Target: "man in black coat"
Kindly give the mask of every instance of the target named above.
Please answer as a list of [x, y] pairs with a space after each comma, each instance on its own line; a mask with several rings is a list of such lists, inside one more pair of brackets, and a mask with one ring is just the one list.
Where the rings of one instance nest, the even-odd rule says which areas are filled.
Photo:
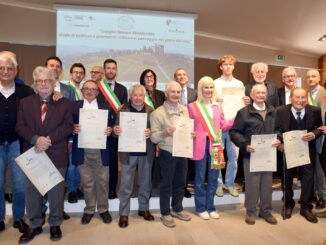
[[[281, 129], [282, 133], [294, 130], [307, 130], [307, 133], [302, 134], [302, 140], [309, 142], [309, 152], [311, 163], [309, 164], [300, 166], [296, 168], [287, 169], [285, 172], [284, 186], [284, 195], [285, 209], [283, 215], [285, 219], [291, 218], [292, 212], [296, 202], [293, 199], [293, 192], [292, 188], [293, 180], [293, 176], [297, 168], [298, 170], [302, 185], [300, 200], [301, 207], [300, 210], [300, 214], [306, 218], [309, 222], [316, 223], [319, 221], [312, 212], [312, 200], [314, 189], [314, 168], [316, 153], [316, 147], [315, 140], [321, 135], [321, 131], [317, 128], [322, 125], [321, 114], [320, 108], [314, 107], [307, 104], [307, 95], [305, 90], [301, 88], [296, 88], [291, 91], [290, 98], [291, 104], [280, 107], [277, 110], [278, 117], [280, 121]], [[285, 146], [281, 145], [278, 150], [283, 151]]]

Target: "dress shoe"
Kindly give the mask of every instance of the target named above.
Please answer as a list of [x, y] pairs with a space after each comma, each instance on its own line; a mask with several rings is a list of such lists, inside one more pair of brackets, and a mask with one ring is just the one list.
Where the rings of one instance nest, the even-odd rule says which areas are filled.
[[42, 227], [39, 227], [35, 228], [28, 228], [24, 234], [22, 235], [21, 236], [19, 240], [19, 244], [24, 244], [29, 242], [34, 239], [34, 237], [42, 233], [43, 232]]
[[5, 225], [4, 221], [0, 221], [0, 231], [6, 230], [5, 229]]
[[290, 219], [292, 215], [293, 208], [289, 207], [286, 207], [284, 211], [284, 208], [282, 211], [282, 215], [283, 219]]
[[60, 240], [62, 236], [62, 232], [61, 231], [60, 226], [51, 226], [50, 229], [50, 238], [52, 241], [56, 241]]
[[84, 213], [81, 220], [81, 224], [86, 224], [90, 223], [91, 220], [93, 216], [93, 214], [90, 214]]
[[120, 228], [126, 228], [128, 225], [128, 216], [120, 216], [119, 220], [119, 224], [118, 222]]
[[318, 209], [324, 209], [325, 207], [325, 201], [321, 198], [320, 197], [316, 203], [315, 208]]
[[300, 211], [300, 215], [301, 215], [306, 218], [306, 220], [312, 223], [317, 223], [318, 221], [317, 217], [312, 213], [312, 211], [305, 209], [301, 209]]
[[139, 210], [138, 213], [138, 215], [144, 218], [144, 219], [148, 221], [152, 221], [154, 220], [154, 216], [148, 211], [143, 211]]
[[76, 192], [78, 199], [83, 199], [84, 197], [84, 196], [83, 192], [79, 189], [78, 188]]
[[10, 193], [5, 193], [5, 201], [9, 202], [7, 203], [12, 203], [12, 194]]
[[187, 198], [191, 198], [192, 195], [191, 194], [186, 187], [185, 190], [184, 197]]
[[70, 218], [70, 217], [64, 210], [63, 215], [63, 219], [65, 220], [69, 220]]
[[20, 233], [25, 233], [29, 227], [24, 221], [23, 219], [18, 219], [20, 220], [15, 220], [13, 224], [13, 227], [19, 230]]
[[270, 224], [275, 225], [277, 224], [277, 221], [275, 217], [271, 214], [263, 215], [259, 214], [259, 217], [263, 218], [266, 222]]
[[255, 223], [255, 215], [250, 214], [246, 214], [245, 221], [246, 223], [250, 225], [254, 225]]
[[109, 212], [107, 211], [99, 214], [102, 219], [104, 223], [108, 224], [112, 222], [112, 218]]
[[117, 198], [117, 194], [116, 191], [110, 191], [108, 195], [108, 198], [111, 200]]
[[326, 218], [326, 211], [321, 211], [323, 212], [317, 212], [315, 213], [316, 217], [321, 218]]
[[75, 192], [72, 192], [68, 193], [68, 202], [71, 203], [77, 203], [78, 202], [77, 193]]

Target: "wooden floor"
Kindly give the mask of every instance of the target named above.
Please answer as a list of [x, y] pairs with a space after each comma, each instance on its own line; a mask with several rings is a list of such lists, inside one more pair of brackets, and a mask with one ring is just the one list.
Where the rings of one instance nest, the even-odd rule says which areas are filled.
[[[81, 214], [73, 214], [70, 220], [64, 221], [62, 226], [63, 236], [61, 240], [54, 243], [49, 240], [49, 230], [46, 222], [43, 233], [35, 238], [29, 244], [33, 245], [62, 244], [90, 245], [111, 244], [141, 245], [154, 244], [152, 245], [183, 244], [187, 245], [196, 244], [233, 244], [268, 245], [283, 244], [287, 245], [298, 244], [326, 244], [326, 219], [319, 219], [318, 224], [311, 224], [298, 214], [298, 208], [295, 208], [293, 217], [289, 220], [283, 220], [280, 214], [281, 208], [281, 201], [273, 201], [274, 214], [278, 221], [278, 225], [270, 225], [258, 217], [254, 226], [247, 225], [244, 221], [245, 210], [242, 204], [233, 204], [217, 206], [219, 212], [222, 217], [218, 220], [211, 220], [205, 221], [199, 218], [194, 212], [194, 208], [186, 208], [187, 212], [191, 213], [193, 221], [187, 222], [176, 220], [177, 227], [173, 228], [167, 228], [163, 226], [159, 219], [160, 215], [158, 210], [153, 211], [155, 218], [155, 222], [147, 222], [137, 216], [136, 211], [132, 211], [129, 220], [129, 226], [124, 229], [118, 228], [118, 212], [112, 212], [113, 221], [110, 225], [103, 224], [97, 215], [92, 220], [90, 224], [81, 226], [80, 222]], [[0, 234], [0, 245], [7, 245], [17, 244], [20, 234], [17, 230], [11, 227], [12, 222], [11, 217], [7, 216], [6, 221], [6, 230]]]

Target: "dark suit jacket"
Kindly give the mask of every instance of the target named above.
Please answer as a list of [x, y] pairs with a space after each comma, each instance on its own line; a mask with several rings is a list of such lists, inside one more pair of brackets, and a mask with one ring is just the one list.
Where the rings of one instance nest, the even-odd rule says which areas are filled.
[[284, 86], [279, 88], [278, 89], [279, 105], [281, 106], [286, 104], [285, 92], [285, 88]]
[[60, 82], [60, 91], [63, 95], [64, 98], [66, 98], [71, 101], [75, 101], [75, 93], [73, 89], [67, 85]]
[[[75, 134], [73, 137], [72, 154], [72, 163], [75, 165], [80, 165], [84, 163], [84, 149], [82, 148], [78, 148], [78, 135]], [[75, 101], [73, 105], [73, 123], [78, 125], [79, 121], [79, 116], [80, 108], [83, 108], [84, 100], [78, 100], [80, 101]], [[102, 163], [105, 167], [109, 165], [109, 144], [107, 139], [106, 148], [107, 149], [102, 149], [100, 150], [101, 154]], [[113, 112], [112, 108], [107, 104], [109, 103], [102, 103], [98, 102], [98, 108], [108, 110], [108, 113], [107, 126], [112, 126], [114, 122], [111, 121], [111, 115]]]
[[160, 91], [161, 90], [154, 89], [152, 97], [152, 101], [155, 109], [162, 105], [163, 104], [165, 100], [165, 96], [164, 92]]
[[194, 102], [197, 98], [197, 94], [196, 90], [189, 87], [187, 87], [187, 102], [188, 104]]
[[[317, 138], [321, 135], [321, 131], [317, 129], [318, 127], [322, 125], [321, 115], [321, 111], [320, 108], [308, 105], [305, 106], [305, 110], [306, 126], [307, 132], [311, 132], [315, 134], [315, 139], [309, 142], [309, 153], [312, 165], [315, 161], [316, 150], [316, 146], [315, 142]], [[277, 108], [277, 112], [281, 127], [281, 131], [282, 133], [290, 131], [290, 117], [292, 113], [291, 110], [292, 105], [290, 103], [289, 105], [285, 105]]]
[[[127, 90], [125, 86], [117, 82], [115, 82], [114, 88], [114, 92], [119, 100], [122, 105], [128, 101], [128, 95]], [[107, 102], [104, 96], [100, 90], [100, 92], [97, 98], [99, 102]]]
[[51, 99], [47, 106], [47, 112], [43, 126], [41, 123], [41, 103], [40, 96], [37, 94], [25, 98], [21, 100], [18, 112], [17, 119], [16, 130], [20, 137], [24, 140], [23, 145], [23, 153], [34, 146], [31, 143], [33, 136], [49, 136], [51, 140], [52, 146], [50, 146], [46, 152], [49, 157], [57, 168], [62, 168], [67, 166], [68, 160], [68, 155], [67, 136], [72, 133], [73, 127], [71, 102], [64, 98], [53, 102], [51, 94]]

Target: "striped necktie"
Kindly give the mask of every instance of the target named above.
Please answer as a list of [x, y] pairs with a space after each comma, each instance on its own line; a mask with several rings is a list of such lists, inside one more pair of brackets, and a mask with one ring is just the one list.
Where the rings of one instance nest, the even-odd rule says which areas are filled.
[[47, 107], [46, 100], [44, 100], [42, 101], [41, 114], [41, 118], [42, 126], [45, 119], [47, 111]]

